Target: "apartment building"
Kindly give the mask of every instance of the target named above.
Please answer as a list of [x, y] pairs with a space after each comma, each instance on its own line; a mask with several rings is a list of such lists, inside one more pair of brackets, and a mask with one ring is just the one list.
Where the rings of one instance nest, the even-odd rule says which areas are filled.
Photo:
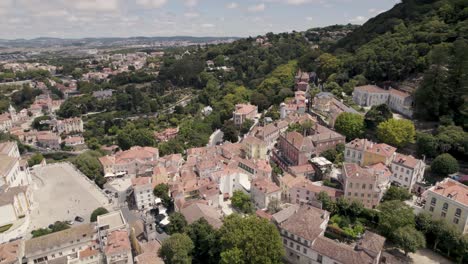
[[132, 249], [131, 244], [129, 238], [129, 234], [127, 230], [116, 230], [109, 233], [106, 240], [106, 245], [104, 248], [104, 252], [107, 264], [120, 264], [124, 263], [129, 264], [133, 264], [133, 260]]
[[388, 90], [386, 90], [374, 85], [367, 85], [363, 86], [355, 87], [353, 93], [353, 101], [357, 104], [363, 106], [373, 106], [383, 104], [387, 104], [392, 110], [411, 117], [413, 113], [412, 108], [413, 103], [413, 99], [412, 95], [406, 92], [398, 90], [391, 88]]
[[254, 105], [248, 104], [237, 104], [233, 113], [233, 119], [235, 124], [239, 126], [243, 124], [245, 120], [252, 120], [257, 116], [258, 112], [258, 107]]
[[246, 136], [248, 137], [244, 138], [242, 142], [243, 146], [244, 154], [247, 159], [267, 159], [267, 144], [262, 140], [252, 136]]
[[344, 187], [344, 197], [350, 200], [356, 200], [361, 201], [366, 208], [375, 208], [379, 203], [390, 183], [391, 172], [385, 165], [381, 163], [363, 168], [355, 163], [343, 163], [343, 172], [340, 179]]
[[304, 136], [297, 132], [293, 131], [280, 135], [278, 145], [278, 151], [274, 152], [274, 160], [281, 166], [285, 168], [289, 166], [295, 166], [307, 164], [311, 156], [312, 152], [314, 148], [313, 144], [310, 138]]
[[13, 242], [8, 243], [0, 244], [0, 263], [3, 264], [18, 264], [22, 263], [22, 257], [24, 254], [24, 243], [22, 240], [18, 240]]
[[397, 153], [392, 161], [391, 166], [392, 175], [390, 179], [394, 183], [395, 183], [399, 186], [405, 187], [411, 191], [415, 183], [421, 181], [423, 178], [426, 165], [422, 160], [417, 159], [410, 155], [405, 155]]
[[81, 118], [77, 117], [76, 118], [72, 118], [61, 120], [57, 120], [55, 126], [55, 128], [58, 134], [62, 134], [62, 133], [66, 134], [79, 133], [83, 133], [84, 131], [83, 122]]
[[273, 147], [276, 143], [281, 133], [283, 133], [287, 130], [288, 126], [288, 122], [284, 121], [276, 121], [276, 122], [268, 124], [268, 125], [262, 127], [258, 126], [254, 127], [251, 133], [251, 135], [252, 135], [258, 138], [266, 143], [269, 149], [273, 148]]
[[144, 210], [151, 209], [154, 203], [155, 197], [153, 193], [153, 190], [152, 177], [136, 177], [131, 180], [133, 191], [133, 196], [135, 203], [136, 207], [140, 210]]
[[297, 182], [290, 188], [288, 193], [289, 195], [287, 200], [292, 203], [299, 204], [310, 204], [317, 201], [318, 194], [321, 192], [325, 192], [332, 200], [336, 200], [339, 197], [343, 196], [344, 194], [342, 190], [337, 189], [325, 186], [315, 182], [313, 182], [307, 179], [303, 179]]
[[425, 197], [426, 201], [424, 208], [425, 211], [432, 215], [432, 219], [440, 219], [453, 226], [463, 234], [468, 233], [468, 188], [466, 185], [446, 177], [443, 181], [439, 182], [434, 186], [428, 189], [422, 196]]
[[346, 162], [352, 163], [356, 163], [362, 166], [373, 165], [373, 164], [382, 163], [388, 167], [393, 160], [396, 153], [396, 148], [386, 144], [378, 144], [373, 142], [366, 139], [354, 139], [345, 145], [345, 150], [344, 157]]
[[279, 201], [281, 200], [281, 190], [279, 186], [278, 186], [268, 178], [257, 178], [252, 181], [251, 188], [251, 196], [255, 206], [259, 209], [264, 209], [268, 206], [271, 201], [275, 199]]
[[379, 263], [385, 240], [385, 238], [372, 232], [366, 231], [358, 242], [353, 246], [335, 241], [324, 236], [325, 231], [329, 220], [329, 212], [320, 209], [308, 206], [298, 207], [291, 206], [273, 215], [272, 219], [279, 229], [284, 247], [286, 251], [285, 262], [293, 264], [313, 264], [324, 263], [328, 264], [343, 263]]
[[52, 149], [57, 150], [61, 148], [61, 145], [60, 147], [62, 141], [60, 136], [50, 131], [40, 131], [36, 133], [36, 143], [39, 147]]
[[103, 167], [105, 177], [113, 177], [127, 175], [142, 175], [147, 173], [152, 175], [152, 171], [155, 166], [159, 158], [159, 152], [157, 148], [149, 147], [145, 147], [135, 146], [127, 150], [118, 152], [112, 155], [109, 155], [99, 158], [99, 160]]

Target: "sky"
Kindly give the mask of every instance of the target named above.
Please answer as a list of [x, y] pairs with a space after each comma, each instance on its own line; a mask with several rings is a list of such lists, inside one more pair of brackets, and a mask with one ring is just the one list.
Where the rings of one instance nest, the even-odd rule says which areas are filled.
[[268, 32], [289, 32], [293, 30], [300, 31], [310, 28], [338, 24], [362, 24], [370, 18], [393, 7], [400, 0], [230, 0], [226, 1], [222, 0], [0, 0], [0, 38], [7, 39], [46, 37], [72, 38], [93, 37], [171, 36], [236, 36], [241, 37], [262, 35]]

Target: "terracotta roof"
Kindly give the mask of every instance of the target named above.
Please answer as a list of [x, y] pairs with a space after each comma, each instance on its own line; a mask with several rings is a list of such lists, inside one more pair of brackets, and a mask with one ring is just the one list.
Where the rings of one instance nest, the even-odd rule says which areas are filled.
[[358, 164], [354, 163], [343, 163], [343, 174], [348, 178], [365, 178], [372, 177], [372, 175], [369, 170], [367, 170], [359, 166]]
[[259, 210], [256, 211], [256, 215], [261, 218], [263, 218], [269, 221], [272, 219], [272, 215], [267, 212], [264, 210], [259, 209]]
[[450, 198], [451, 199], [465, 205], [466, 207], [468, 204], [468, 186], [465, 185], [449, 178], [447, 178], [441, 182], [437, 183], [436, 186], [431, 187], [431, 188], [427, 191], [436, 193], [439, 195]]
[[289, 206], [276, 213], [272, 215], [272, 219], [278, 224], [280, 224], [287, 220], [288, 219], [299, 210], [300, 206], [296, 204], [290, 204]]
[[390, 177], [392, 173], [389, 168], [382, 163], [378, 163], [367, 167], [368, 168], [372, 170], [373, 170], [374, 174], [377, 174], [386, 177]]
[[149, 184], [151, 183], [151, 179], [153, 178], [149, 177], [136, 177], [131, 179], [132, 186], [140, 186], [144, 185]]
[[393, 160], [393, 163], [400, 165], [402, 165], [409, 168], [413, 168], [413, 169], [420, 163], [418, 162], [422, 162], [421, 160], [417, 159], [410, 155], [405, 155], [397, 153]]
[[194, 222], [201, 218], [204, 218], [211, 225], [216, 228], [220, 228], [222, 226], [221, 215], [214, 207], [205, 204], [199, 203], [193, 203], [188, 206], [181, 209], [180, 211], [184, 216], [189, 224]]
[[310, 164], [303, 164], [305, 165], [294, 166], [290, 166], [289, 169], [291, 173], [297, 175], [297, 174], [310, 173], [314, 173], [315, 171], [312, 165]]
[[303, 181], [297, 183], [292, 187], [295, 188], [300, 189], [304, 189], [317, 194], [321, 192], [326, 192], [329, 196], [333, 198], [337, 198], [344, 195], [342, 194], [344, 194], [342, 190], [333, 188], [327, 186], [314, 184], [314, 183], [308, 180], [304, 179]]
[[243, 139], [242, 143], [251, 145], [255, 145], [266, 146], [266, 143], [262, 140], [256, 137], [252, 136], [247, 136], [247, 137]]
[[387, 144], [382, 143], [378, 144], [373, 144], [370, 146], [365, 150], [371, 153], [382, 155], [388, 158], [392, 156], [396, 152], [396, 148], [389, 145]]
[[285, 138], [285, 139], [297, 149], [303, 151], [310, 151], [313, 149], [313, 145], [310, 139], [307, 137], [302, 136], [301, 134], [295, 131], [290, 132], [286, 133]]
[[262, 178], [257, 178], [252, 181], [252, 188], [255, 188], [264, 193], [267, 194], [278, 192], [281, 190], [279, 186], [278, 186], [270, 180], [264, 177], [260, 177]]
[[245, 115], [246, 115], [258, 109], [257, 108], [255, 105], [247, 104], [238, 104], [234, 107], [236, 107], [235, 112], [236, 114]]
[[390, 94], [404, 98], [412, 96], [410, 94], [403, 91], [398, 90], [391, 88], [390, 87], [389, 92]]
[[362, 86], [359, 86], [354, 88], [355, 91], [363, 91], [373, 93], [386, 93], [387, 91], [377, 86], [373, 85], [366, 85]]
[[117, 230], [110, 233], [107, 238], [107, 245], [104, 250], [106, 255], [108, 255], [125, 252], [131, 251], [131, 246], [128, 233], [126, 230]]
[[314, 207], [307, 206], [301, 207], [292, 215], [286, 220], [280, 224], [280, 228], [281, 228], [295, 235], [305, 239], [309, 241], [313, 241], [325, 231], [320, 227], [324, 222], [329, 221], [325, 218], [327, 218], [329, 214], [328, 212]]
[[9, 264], [18, 263], [18, 262], [20, 258], [21, 250], [23, 243], [22, 239], [14, 242], [4, 244], [0, 244], [0, 263], [3, 264]]
[[91, 256], [95, 256], [99, 254], [100, 252], [99, 250], [93, 249], [90, 247], [87, 248], [79, 252], [79, 256], [80, 260], [87, 258]]

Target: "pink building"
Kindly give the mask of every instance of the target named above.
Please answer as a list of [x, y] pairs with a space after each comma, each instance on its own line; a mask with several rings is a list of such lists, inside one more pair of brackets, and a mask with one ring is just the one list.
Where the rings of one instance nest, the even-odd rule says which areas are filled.
[[257, 106], [249, 104], [238, 104], [235, 106], [235, 110], [233, 113], [233, 119], [235, 124], [237, 125], [241, 125], [243, 124], [245, 120], [250, 119], [248, 120], [253, 120], [256, 116], [258, 114], [258, 110]]

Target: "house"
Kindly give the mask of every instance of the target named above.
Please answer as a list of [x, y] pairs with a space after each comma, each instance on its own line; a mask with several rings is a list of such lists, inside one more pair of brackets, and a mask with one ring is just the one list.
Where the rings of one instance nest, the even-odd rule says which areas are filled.
[[117, 264], [124, 263], [133, 264], [132, 247], [129, 238], [129, 234], [127, 230], [117, 230], [110, 232], [108, 236], [107, 235], [106, 245], [104, 248], [104, 252], [107, 264]]
[[205, 106], [202, 110], [202, 114], [205, 116], [207, 116], [211, 114], [213, 110], [214, 109], [210, 106]]
[[280, 135], [278, 145], [278, 149], [273, 154], [273, 158], [281, 167], [285, 168], [289, 166], [295, 166], [307, 164], [311, 156], [314, 149], [313, 143], [310, 138], [306, 137], [295, 131], [291, 131]]
[[248, 136], [242, 140], [243, 148], [243, 149], [245, 153], [245, 157], [248, 159], [267, 159], [267, 144], [263, 141], [255, 137], [251, 136]]
[[154, 203], [155, 197], [153, 193], [153, 190], [152, 177], [136, 177], [131, 180], [133, 190], [133, 194], [136, 205], [139, 210], [142, 210], [151, 209]]
[[326, 127], [316, 123], [312, 128], [311, 135], [307, 137], [309, 137], [312, 142], [314, 146], [313, 155], [318, 156], [323, 152], [330, 149], [335, 149], [338, 144], [344, 144], [346, 137]]
[[258, 107], [250, 104], [237, 104], [233, 113], [233, 119], [235, 124], [239, 126], [243, 124], [245, 120], [252, 120], [256, 117], [258, 113]]
[[390, 170], [382, 163], [377, 164], [363, 168], [355, 163], [343, 163], [343, 172], [341, 176], [342, 185], [344, 186], [344, 197], [350, 200], [359, 200], [367, 208], [375, 208], [379, 203], [385, 192], [389, 186], [391, 174]]
[[221, 220], [222, 216], [214, 207], [202, 202], [194, 202], [187, 205], [180, 209], [180, 213], [184, 216], [188, 223], [191, 224], [196, 221], [202, 218], [206, 220], [210, 225], [217, 229], [218, 229], [223, 225]]
[[251, 188], [251, 194], [252, 200], [257, 208], [264, 209], [268, 206], [271, 201], [275, 199], [279, 201], [281, 200], [281, 190], [279, 186], [278, 186], [268, 178], [257, 178], [252, 181]]
[[13, 126], [13, 124], [9, 114], [7, 113], [3, 113], [5, 114], [0, 114], [0, 132], [5, 132], [10, 130]]
[[85, 140], [84, 137], [80, 136], [70, 136], [65, 139], [64, 140], [66, 146], [72, 147], [76, 146], [83, 145], [85, 144]]
[[88, 248], [92, 248], [96, 247], [97, 234], [94, 223], [90, 223], [88, 224], [81, 224], [62, 231], [56, 232], [46, 235], [25, 241], [25, 247], [23, 263], [33, 264], [40, 263], [67, 263], [71, 261], [79, 261], [79, 252]]
[[3, 264], [18, 264], [22, 263], [22, 258], [24, 254], [24, 241], [22, 240], [18, 240], [13, 242], [2, 244], [0, 244], [0, 263]]
[[272, 149], [273, 147], [276, 143], [281, 133], [283, 133], [287, 130], [288, 126], [288, 122], [281, 120], [280, 120], [262, 127], [263, 126], [255, 126], [251, 132], [250, 134], [264, 141], [267, 145], [269, 149]]
[[158, 256], [158, 252], [161, 246], [160, 242], [156, 240], [152, 240], [144, 243], [140, 243], [140, 247], [142, 251], [141, 254], [137, 255], [135, 258], [135, 263], [138, 264], [164, 264], [164, 261]]
[[161, 132], [156, 132], [154, 133], [155, 139], [161, 142], [166, 142], [172, 139], [176, 138], [179, 132], [179, 128], [177, 127], [175, 128], [168, 128]]
[[105, 177], [109, 177], [122, 176], [127, 174], [131, 175], [135, 175], [152, 174], [153, 168], [157, 164], [159, 157], [159, 152], [157, 148], [149, 147], [145, 147], [135, 146], [127, 150], [118, 152], [112, 155], [107, 155], [103, 157], [99, 158], [99, 160], [103, 167], [104, 171]]
[[50, 131], [39, 131], [38, 133], [37, 131], [36, 143], [39, 147], [52, 149], [57, 150], [61, 148], [60, 144], [61, 144], [62, 141], [60, 137], [56, 134]]
[[440, 182], [439, 182], [434, 186], [428, 189], [423, 195], [425, 198], [426, 202], [424, 206], [424, 211], [430, 214], [433, 219], [443, 220], [448, 224], [453, 226], [460, 232], [464, 234], [468, 233], [468, 187], [465, 185], [449, 178], [447, 178]]
[[415, 183], [421, 181], [423, 178], [426, 165], [422, 160], [417, 159], [410, 155], [405, 155], [397, 153], [392, 161], [391, 166], [392, 175], [390, 179], [391, 181], [399, 186], [406, 188], [411, 191]]
[[378, 144], [373, 142], [366, 139], [354, 139], [345, 145], [345, 153], [344, 157], [346, 162], [356, 163], [362, 166], [372, 165], [378, 163], [382, 163], [388, 166], [393, 160], [396, 153], [396, 148], [386, 144]]
[[412, 107], [413, 103], [413, 96], [407, 92], [398, 90], [391, 88], [388, 90], [386, 90], [374, 85], [366, 85], [364, 86], [355, 87], [353, 93], [353, 99], [356, 104], [363, 106], [373, 106], [382, 104], [386, 104], [394, 111], [410, 117], [413, 115]]
[[83, 122], [81, 118], [77, 117], [76, 118], [72, 118], [61, 120], [57, 120], [55, 125], [55, 129], [59, 135], [63, 133], [65, 134], [80, 133], [84, 132]]
[[313, 98], [312, 108], [314, 112], [318, 113], [325, 118], [329, 126], [333, 128], [337, 118], [340, 114], [345, 112], [349, 113], [360, 114], [360, 113], [351, 107], [346, 106], [343, 102], [337, 99], [332, 93], [326, 92], [320, 92]]
[[336, 241], [323, 236], [329, 220], [329, 212], [320, 209], [308, 206], [296, 207], [291, 206], [273, 215], [272, 219], [279, 229], [283, 244], [286, 251], [285, 262], [294, 264], [323, 263], [344, 263], [348, 264], [379, 263], [385, 240], [385, 238], [372, 232], [366, 231], [354, 247]]
[[320, 183], [309, 181], [311, 180], [303, 179], [296, 183], [290, 188], [287, 200], [289, 202], [302, 205], [305, 204], [311, 204], [317, 201], [317, 197], [320, 192], [325, 192], [333, 201], [340, 197], [344, 195], [343, 191], [341, 190], [325, 186]]
[[97, 98], [99, 100], [107, 99], [112, 97], [113, 93], [114, 90], [110, 89], [104, 89], [106, 90], [94, 91], [93, 93], [93, 97]]

